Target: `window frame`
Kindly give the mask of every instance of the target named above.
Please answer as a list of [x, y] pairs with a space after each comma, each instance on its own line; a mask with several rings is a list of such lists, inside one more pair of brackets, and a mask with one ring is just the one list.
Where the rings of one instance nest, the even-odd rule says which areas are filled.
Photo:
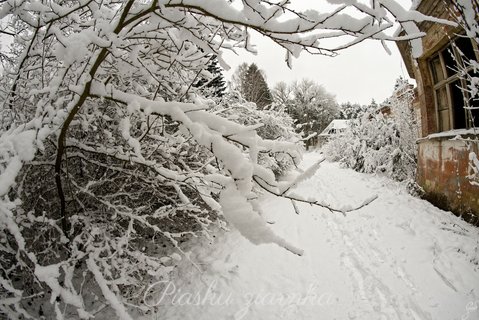
[[[438, 132], [441, 132], [459, 129], [455, 127], [456, 114], [457, 110], [454, 107], [454, 101], [451, 86], [458, 81], [460, 82], [461, 90], [467, 87], [467, 82], [464, 78], [460, 76], [458, 72], [454, 70], [451, 76], [448, 75], [448, 67], [446, 64], [444, 57], [445, 54], [450, 55], [449, 49], [453, 52], [455, 59], [454, 61], [458, 61], [464, 66], [462, 57], [458, 51], [456, 46], [452, 46], [460, 36], [457, 36], [449, 41], [448, 43], [435, 53], [428, 59], [428, 67], [433, 90], [435, 117]], [[447, 109], [439, 110], [440, 102], [439, 93], [442, 88], [446, 88], [446, 99], [448, 115], [448, 127], [443, 129], [443, 120], [440, 115], [440, 111], [443, 111]], [[464, 112], [465, 128], [471, 128], [472, 118], [471, 120], [470, 114], [466, 109], [462, 108]], [[468, 38], [467, 38], [471, 43], [474, 53], [476, 61], [479, 61], [479, 49], [477, 43]], [[442, 80], [436, 82], [437, 71], [434, 62], [436, 58], [439, 58], [440, 70], [442, 73]], [[464, 103], [464, 106], [470, 107], [468, 91], [462, 93], [462, 99]], [[469, 73], [473, 69], [471, 66], [465, 70]]]

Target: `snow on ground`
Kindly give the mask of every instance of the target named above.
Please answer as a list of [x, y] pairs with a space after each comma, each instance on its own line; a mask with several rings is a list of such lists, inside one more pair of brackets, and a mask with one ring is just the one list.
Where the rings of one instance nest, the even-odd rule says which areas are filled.
[[[331, 205], [356, 204], [376, 193], [380, 197], [368, 206], [344, 216], [304, 204], [298, 204], [300, 215], [296, 214], [290, 202], [267, 195], [262, 201], [262, 206], [273, 229], [281, 236], [305, 250], [304, 256], [297, 256], [273, 244], [254, 246], [235, 231], [217, 236], [212, 245], [199, 245], [190, 259], [196, 262], [196, 267], [187, 261], [178, 269], [176, 282], [156, 284], [147, 300], [150, 305], [158, 305], [158, 312], [149, 319], [363, 319], [371, 320], [378, 319], [479, 319], [479, 230], [449, 213], [440, 210], [426, 202], [408, 195], [400, 185], [385, 178], [360, 173], [340, 168], [338, 164], [324, 162], [313, 177], [301, 183], [294, 192], [320, 199], [327, 199]], [[304, 166], [312, 165], [321, 156], [317, 153], [305, 154]]]

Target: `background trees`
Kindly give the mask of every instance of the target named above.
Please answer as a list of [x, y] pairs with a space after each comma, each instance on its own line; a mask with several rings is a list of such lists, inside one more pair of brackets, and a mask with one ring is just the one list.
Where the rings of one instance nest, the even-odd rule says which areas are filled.
[[310, 80], [304, 79], [303, 80], [294, 82], [288, 86], [283, 83], [277, 84], [273, 91], [273, 95], [275, 98], [276, 107], [283, 109], [295, 120], [296, 128], [297, 132], [300, 133], [308, 147], [316, 144], [315, 136], [321, 132], [332, 120], [338, 116], [338, 105], [333, 95], [329, 93], [321, 86]]
[[273, 100], [275, 104], [275, 108], [277, 108], [287, 110], [290, 106], [292, 102], [291, 99], [291, 95], [292, 87], [285, 82], [278, 82], [274, 87], [272, 91], [272, 94]]
[[349, 102], [345, 103], [344, 103], [339, 106], [339, 116], [337, 116], [341, 119], [356, 119], [363, 112], [365, 107], [359, 104], [352, 104]]
[[[149, 1], [80, 0], [49, 2], [5, 0], [0, 2], [0, 19], [8, 23], [1, 33], [13, 37], [8, 59], [2, 58], [5, 72], [1, 80], [0, 175], [0, 266], [0, 311], [12, 319], [55, 315], [59, 318], [89, 318], [110, 307], [119, 319], [132, 319], [131, 313], [149, 312], [141, 297], [150, 283], [166, 279], [180, 255], [188, 258], [181, 243], [192, 237], [207, 236], [210, 225], [223, 227], [226, 220], [254, 243], [275, 243], [297, 254], [302, 251], [273, 233], [261, 216], [257, 200], [257, 189], [265, 189], [280, 196], [288, 196], [288, 183], [276, 181], [274, 173], [266, 166], [259, 163], [262, 154], [281, 154], [295, 164], [300, 160], [300, 149], [294, 143], [264, 139], [257, 135], [260, 124], [242, 125], [213, 112], [194, 84], [214, 54], [223, 67], [222, 51], [242, 48], [253, 51], [248, 34], [253, 30], [270, 38], [285, 50], [287, 64], [303, 50], [331, 55], [368, 37], [380, 40], [393, 40], [384, 31], [393, 26], [394, 16], [405, 26], [408, 40], [421, 36], [412, 21], [426, 18], [417, 13], [411, 15], [388, 2], [380, 5], [346, 4], [329, 13], [308, 12], [301, 13], [291, 10], [286, 2], [275, 4], [266, 1], [246, 0], [238, 8], [227, 1]], [[319, 39], [330, 37], [333, 28], [337, 37], [344, 36], [346, 42], [336, 47], [325, 47]], [[357, 8], [361, 18], [338, 13], [348, 8]], [[412, 40], [417, 51], [421, 41]]]

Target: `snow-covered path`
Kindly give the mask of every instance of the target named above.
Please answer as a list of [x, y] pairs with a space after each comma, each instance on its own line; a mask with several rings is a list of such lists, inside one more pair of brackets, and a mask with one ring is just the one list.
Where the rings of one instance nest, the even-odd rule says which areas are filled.
[[[479, 230], [421, 200], [408, 195], [399, 185], [387, 179], [340, 169], [337, 164], [323, 163], [315, 175], [297, 187], [295, 192], [320, 199], [327, 199], [332, 206], [347, 203], [356, 204], [376, 193], [380, 197], [368, 206], [344, 216], [304, 204], [299, 204], [300, 214], [296, 214], [289, 201], [268, 196], [263, 199], [262, 205], [272, 228], [287, 240], [305, 250], [305, 256], [297, 256], [275, 245], [253, 245], [234, 231], [217, 238], [211, 246], [202, 246], [195, 250], [190, 260], [197, 262], [197, 269], [187, 262], [179, 269], [177, 281], [158, 286], [155, 301], [160, 302], [158, 314], [152, 319], [363, 319], [367, 320], [382, 319], [479, 319]], [[316, 153], [310, 153], [305, 156], [304, 166], [311, 165], [321, 156]]]

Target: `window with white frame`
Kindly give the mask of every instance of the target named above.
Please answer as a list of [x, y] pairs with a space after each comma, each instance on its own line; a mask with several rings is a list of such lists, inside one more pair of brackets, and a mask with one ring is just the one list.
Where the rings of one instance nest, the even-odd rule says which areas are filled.
[[470, 109], [472, 107], [477, 107], [477, 101], [472, 100], [467, 90], [467, 73], [471, 76], [478, 76], [472, 67], [468, 65], [468, 61], [472, 60], [479, 61], [479, 51], [476, 44], [466, 37], [458, 37], [445, 48], [432, 57], [429, 64], [432, 76], [435, 104], [439, 131], [443, 131], [466, 128], [479, 127], [479, 114], [478, 110]]

